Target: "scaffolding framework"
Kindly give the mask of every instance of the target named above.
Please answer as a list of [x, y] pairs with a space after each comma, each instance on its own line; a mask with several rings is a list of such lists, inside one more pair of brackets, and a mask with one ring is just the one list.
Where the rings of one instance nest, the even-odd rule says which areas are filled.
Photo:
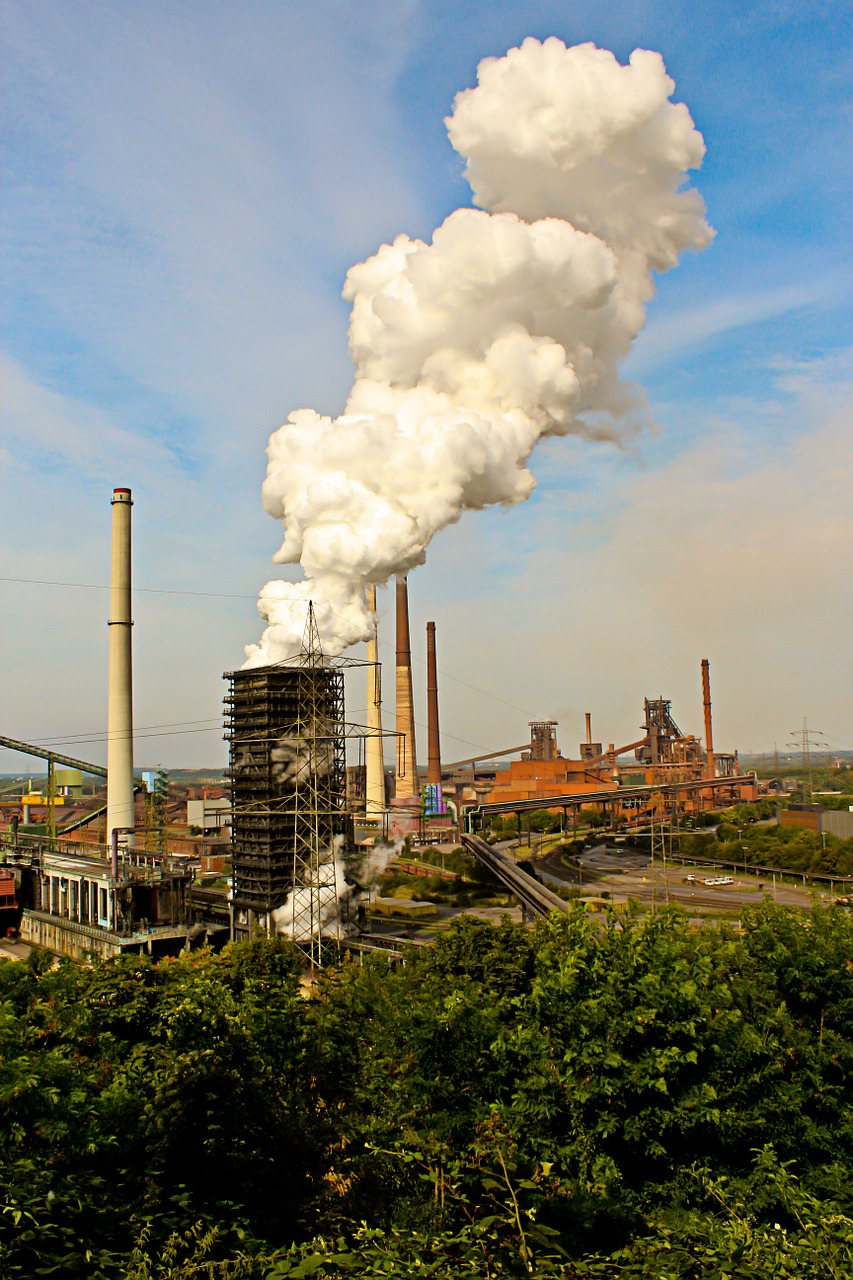
[[269, 931], [276, 926], [273, 914], [285, 909], [285, 930], [309, 949], [312, 960], [322, 964], [322, 951], [336, 931], [339, 910], [335, 860], [344, 857], [351, 844], [351, 821], [346, 811], [344, 696], [344, 660], [324, 659], [313, 613], [310, 609], [302, 652], [290, 662], [227, 673], [226, 736], [229, 740], [232, 819], [233, 906], [238, 916], [245, 916], [247, 933], [255, 922]]
[[153, 789], [145, 788], [145, 810], [144, 847], [147, 852], [164, 854], [167, 850], [168, 826], [168, 774], [163, 770], [158, 768], [155, 773]]
[[338, 879], [349, 831], [346, 826], [346, 780], [343, 671], [324, 664], [314, 610], [310, 607], [300, 663], [302, 677], [297, 683], [297, 735], [303, 746], [303, 762], [294, 775], [294, 811], [292, 873], [294, 890], [291, 905], [293, 938], [309, 944], [312, 961], [321, 965], [330, 924], [337, 938], [340, 930]]

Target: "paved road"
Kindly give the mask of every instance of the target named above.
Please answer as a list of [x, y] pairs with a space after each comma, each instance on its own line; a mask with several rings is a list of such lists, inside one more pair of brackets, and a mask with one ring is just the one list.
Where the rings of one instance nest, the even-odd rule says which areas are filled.
[[[645, 903], [677, 902], [692, 912], [737, 911], [746, 905], [757, 904], [767, 897], [774, 897], [779, 903], [808, 907], [815, 901], [828, 905], [836, 897], [828, 891], [781, 883], [777, 875], [775, 887], [772, 876], [738, 873], [725, 869], [717, 873], [705, 866], [671, 865], [664, 869], [660, 861], [653, 867], [649, 858], [632, 851], [617, 851], [601, 848], [581, 855], [579, 872], [562, 866], [558, 853], [545, 859], [539, 871], [549, 883], [568, 882], [581, 888], [584, 895], [597, 896], [607, 892], [616, 902], [632, 896]], [[703, 886], [699, 879], [716, 875], [730, 875], [735, 883], [729, 886]], [[688, 874], [698, 877], [693, 883], [685, 881]]]
[[32, 949], [30, 945], [24, 942], [5, 939], [0, 939], [0, 958], [4, 958], [14, 960], [25, 960], [29, 955]]

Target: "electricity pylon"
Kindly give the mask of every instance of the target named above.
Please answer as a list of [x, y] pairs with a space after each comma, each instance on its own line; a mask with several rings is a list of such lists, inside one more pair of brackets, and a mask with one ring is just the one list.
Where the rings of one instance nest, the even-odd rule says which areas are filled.
[[823, 738], [823, 732], [809, 728], [804, 717], [802, 730], [796, 731], [791, 731], [793, 740], [788, 745], [799, 749], [801, 753], [803, 773], [803, 803], [810, 804], [813, 800], [813, 789], [811, 756], [813, 747], [825, 746], [825, 742], [821, 743], [816, 740]]

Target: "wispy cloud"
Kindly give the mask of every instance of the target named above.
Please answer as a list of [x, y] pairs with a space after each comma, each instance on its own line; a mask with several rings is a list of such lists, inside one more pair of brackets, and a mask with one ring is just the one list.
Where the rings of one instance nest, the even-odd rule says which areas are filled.
[[[347, 265], [387, 234], [418, 218], [419, 204], [406, 180], [405, 146], [387, 96], [406, 51], [404, 20], [410, 5], [374, 31], [366, 13], [356, 19], [346, 5], [325, 5], [328, 26], [288, 5], [265, 10], [263, 40], [243, 10], [229, 5], [173, 10], [168, 23], [151, 10], [94, 3], [84, 13], [36, 3], [6, 12], [7, 70], [11, 97], [23, 110], [12, 114], [5, 216], [7, 288], [24, 317], [28, 308], [86, 351], [75, 378], [121, 377], [179, 402], [185, 414], [206, 417], [212, 430], [280, 420], [291, 406], [288, 396], [328, 395], [346, 384], [345, 310], [335, 297]], [[362, 58], [351, 58], [352, 43], [360, 37]]]
[[38, 383], [19, 363], [7, 354], [0, 352], [0, 408], [2, 412], [2, 430], [8, 467], [38, 476], [64, 468], [79, 479], [107, 484], [118, 474], [131, 472], [143, 482], [167, 487], [178, 478], [182, 468], [177, 454], [156, 437], [146, 438], [117, 424], [110, 416], [97, 407]]
[[637, 341], [630, 366], [632, 376], [641, 377], [659, 367], [671, 356], [686, 349], [699, 346], [729, 332], [760, 323], [796, 310], [826, 301], [843, 292], [845, 283], [836, 276], [787, 285], [779, 288], [731, 294], [704, 302], [697, 306], [672, 310], [661, 316], [652, 315]]
[[[750, 420], [763, 406], [741, 404], [738, 416], [705, 421], [701, 438], [659, 466], [611, 479], [606, 491], [588, 494], [578, 510], [556, 493], [541, 502], [523, 577], [514, 590], [514, 607], [500, 615], [503, 648], [526, 654], [520, 681], [534, 700], [538, 688], [552, 687], [555, 705], [595, 708], [609, 738], [630, 733], [644, 696], [659, 692], [672, 697], [693, 732], [699, 727], [698, 658], [709, 655], [714, 669], [721, 743], [766, 746], [806, 714], [839, 726], [853, 726], [853, 697], [846, 681], [853, 588], [846, 566], [853, 541], [853, 460], [849, 447], [853, 422], [853, 381], [837, 382], [829, 408], [808, 386], [776, 405], [777, 441], [754, 437]], [[465, 621], [474, 630], [483, 624], [476, 597]], [[489, 550], [493, 560], [513, 556], [511, 546], [498, 543]], [[494, 678], [491, 653], [482, 653], [483, 679]], [[821, 362], [815, 362], [811, 379], [820, 382]]]

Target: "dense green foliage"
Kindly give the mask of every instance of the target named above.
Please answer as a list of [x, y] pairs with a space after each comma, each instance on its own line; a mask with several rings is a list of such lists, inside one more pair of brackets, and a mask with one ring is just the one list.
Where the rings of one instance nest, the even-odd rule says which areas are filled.
[[[375, 886], [377, 893], [382, 896], [399, 896], [450, 904], [456, 907], [467, 907], [475, 904], [505, 907], [511, 905], [511, 900], [500, 883], [480, 861], [460, 847], [450, 850], [433, 847], [420, 850], [400, 860], [404, 862], [416, 861], [424, 870], [431, 866], [436, 868], [436, 875], [413, 874], [403, 870], [397, 862], [392, 862], [379, 878]], [[448, 880], [438, 874], [439, 870], [454, 873], [456, 879]]]
[[[559, 832], [561, 828], [561, 815], [547, 809], [528, 810], [522, 815], [521, 824], [522, 836], [529, 832], [536, 834]], [[494, 815], [490, 820], [490, 832], [503, 839], [516, 837], [518, 833], [518, 819], [516, 814]], [[588, 824], [595, 815], [581, 811], [581, 821]]]
[[718, 844], [714, 852], [718, 857], [748, 865], [763, 865], [801, 873], [846, 876], [853, 876], [853, 839], [841, 839], [828, 832], [820, 833], [800, 830], [796, 828], [773, 825], [752, 827], [740, 834], [728, 824], [722, 824], [718, 830]]
[[[853, 800], [853, 767], [847, 765], [840, 768], [829, 768], [815, 764], [806, 772], [801, 765], [792, 765], [779, 771], [778, 777], [793, 779], [797, 786], [788, 799], [795, 802], [801, 802], [806, 798], [810, 798], [828, 808], [844, 807]], [[768, 772], [759, 770], [760, 776], [765, 776]]]
[[768, 904], [745, 913], [740, 930], [716, 923], [692, 930], [678, 912], [610, 920], [602, 932], [581, 909], [528, 930], [462, 918], [435, 945], [412, 953], [403, 966], [342, 964], [301, 992], [298, 954], [286, 943], [263, 940], [153, 965], [137, 957], [84, 967], [35, 955], [30, 964], [0, 963], [0, 1080], [3, 1138], [0, 1276], [173, 1277], [433, 1276], [691, 1277], [848, 1277], [853, 1271], [853, 918], [839, 908], [804, 915]]
[[715, 833], [681, 834], [678, 838], [678, 851], [686, 857], [703, 857], [752, 866], [764, 866], [801, 873], [846, 876], [853, 876], [853, 839], [842, 839], [828, 832], [819, 833], [777, 824], [775, 817], [778, 806], [772, 801], [762, 801], [755, 805], [739, 806], [722, 814]]

